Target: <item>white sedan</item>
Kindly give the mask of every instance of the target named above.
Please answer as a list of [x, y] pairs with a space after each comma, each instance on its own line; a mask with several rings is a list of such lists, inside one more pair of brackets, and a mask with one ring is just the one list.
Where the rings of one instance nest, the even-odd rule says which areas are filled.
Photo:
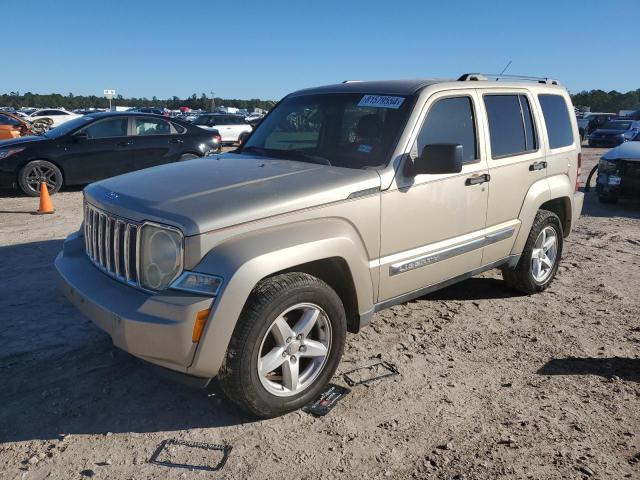
[[240, 141], [240, 136], [245, 132], [250, 132], [254, 129], [240, 116], [227, 114], [202, 114], [193, 123], [201, 128], [211, 130], [217, 130], [221, 136], [222, 143], [235, 143]]
[[25, 118], [29, 121], [33, 122], [42, 118], [47, 118], [51, 119], [53, 123], [52, 128], [60, 125], [70, 120], [80, 117], [81, 115], [76, 114], [63, 109], [41, 109], [37, 110]]

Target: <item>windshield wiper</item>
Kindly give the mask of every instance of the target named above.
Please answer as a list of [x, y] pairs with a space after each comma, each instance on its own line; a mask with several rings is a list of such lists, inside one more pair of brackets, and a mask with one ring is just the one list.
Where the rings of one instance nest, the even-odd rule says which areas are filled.
[[326, 158], [321, 156], [309, 154], [301, 150], [270, 149], [269, 148], [269, 152], [274, 152], [274, 154], [282, 156], [286, 158], [288, 156], [295, 160], [310, 161], [308, 162], [330, 166], [332, 165], [330, 161]]

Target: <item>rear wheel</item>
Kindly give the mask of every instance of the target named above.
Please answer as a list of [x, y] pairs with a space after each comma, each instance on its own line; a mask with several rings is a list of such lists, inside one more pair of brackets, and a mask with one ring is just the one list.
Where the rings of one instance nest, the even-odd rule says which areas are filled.
[[333, 375], [342, 355], [346, 334], [346, 318], [343, 305], [339, 297], [326, 283], [305, 273], [294, 272], [271, 277], [259, 283], [250, 296], [235, 329], [227, 351], [225, 362], [219, 373], [219, 379], [221, 386], [228, 397], [243, 408], [260, 417], [267, 418], [286, 413], [299, 408], [316, 398]]
[[39, 196], [40, 190], [40, 184], [43, 179], [47, 185], [48, 193], [53, 194], [59, 191], [63, 183], [63, 177], [61, 172], [57, 166], [50, 162], [43, 160], [37, 160], [27, 163], [21, 170], [18, 177], [18, 182], [21, 189], [27, 196]]
[[502, 272], [505, 282], [511, 287], [524, 293], [529, 294], [542, 291], [547, 288], [554, 278], [557, 271], [562, 252], [563, 242], [563, 232], [560, 220], [555, 213], [544, 210], [539, 210], [536, 216], [528, 238], [516, 268], [503, 268]]

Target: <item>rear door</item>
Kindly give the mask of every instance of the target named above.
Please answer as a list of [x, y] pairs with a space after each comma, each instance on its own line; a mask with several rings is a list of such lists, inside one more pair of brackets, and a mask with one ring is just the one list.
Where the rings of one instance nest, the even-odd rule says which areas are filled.
[[486, 246], [483, 253], [482, 263], [486, 265], [507, 257], [510, 252], [520, 226], [519, 215], [525, 196], [534, 183], [545, 178], [547, 174], [547, 167], [544, 150], [540, 135], [542, 120], [538, 115], [533, 95], [527, 89], [512, 89], [506, 90], [493, 89], [481, 91], [483, 116], [486, 127], [484, 129], [491, 180], [489, 184], [489, 199], [487, 213], [487, 230], [505, 231], [504, 239]]
[[155, 117], [134, 117], [133, 122], [134, 144], [134, 166], [136, 170], [142, 169], [175, 161], [179, 158], [183, 150], [181, 137], [169, 121]]
[[131, 147], [131, 138], [129, 134], [129, 118], [125, 116], [117, 116], [98, 120], [74, 133], [85, 133], [89, 136], [86, 140], [78, 141], [73, 135], [64, 143], [64, 152], [60, 157], [61, 165], [71, 183], [86, 183], [128, 172], [133, 169], [133, 153]]

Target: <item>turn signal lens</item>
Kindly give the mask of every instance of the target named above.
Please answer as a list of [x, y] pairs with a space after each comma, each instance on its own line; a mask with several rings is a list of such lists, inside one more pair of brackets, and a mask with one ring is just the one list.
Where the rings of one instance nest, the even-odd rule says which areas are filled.
[[193, 329], [192, 336], [192, 342], [197, 343], [199, 342], [203, 332], [210, 313], [211, 309], [205, 309], [207, 310], [202, 310], [197, 313]]

